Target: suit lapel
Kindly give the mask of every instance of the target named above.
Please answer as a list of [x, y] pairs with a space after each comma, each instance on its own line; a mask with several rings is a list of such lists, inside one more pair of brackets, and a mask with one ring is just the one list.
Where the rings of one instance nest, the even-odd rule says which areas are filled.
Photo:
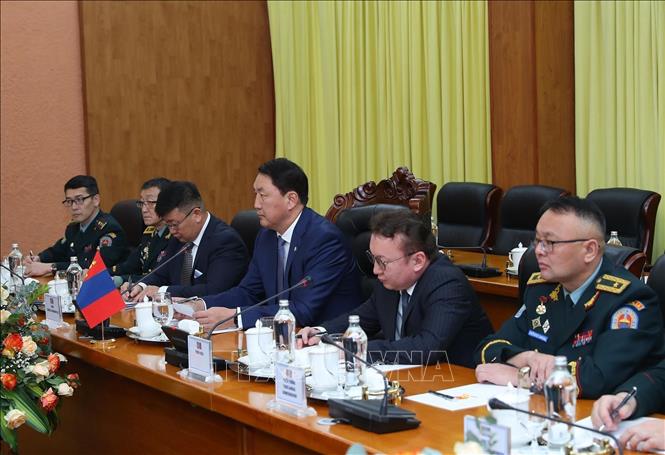
[[[198, 266], [200, 261], [203, 254], [202, 254], [206, 249], [209, 237], [209, 233], [214, 229], [215, 221], [214, 217], [210, 213], [210, 219], [206, 228], [203, 234], [200, 242], [197, 248], [197, 252], [196, 257], [193, 264], [193, 272], [196, 270], [201, 270]], [[192, 276], [192, 281], [194, 281], [194, 276]]]
[[[290, 275], [290, 269], [295, 259], [300, 253], [300, 247], [304, 235], [307, 231], [311, 218], [311, 214], [309, 208], [304, 208], [296, 225], [290, 242], [287, 260], [284, 273], [286, 288], [291, 284]], [[302, 278], [298, 276], [298, 280]]]
[[[394, 340], [395, 335], [396, 323], [396, 318], [399, 304], [400, 300], [400, 293], [396, 291], [388, 291], [389, 293], [386, 297], [387, 310], [388, 318], [385, 331], [384, 329], [384, 336], [390, 340]], [[383, 302], [379, 301], [378, 304], [383, 306]], [[403, 324], [405, 320], [403, 316]]]

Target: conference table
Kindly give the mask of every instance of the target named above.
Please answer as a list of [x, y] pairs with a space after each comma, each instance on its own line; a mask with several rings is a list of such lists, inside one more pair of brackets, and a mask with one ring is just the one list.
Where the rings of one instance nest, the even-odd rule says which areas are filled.
[[[62, 423], [52, 436], [41, 435], [24, 426], [18, 430], [21, 454], [54, 453], [80, 454], [91, 453], [107, 454], [224, 453], [344, 453], [352, 443], [361, 443], [369, 453], [415, 452], [425, 447], [435, 448], [443, 453], [451, 453], [455, 442], [463, 440], [463, 415], [483, 416], [488, 412], [482, 407], [452, 412], [404, 399], [401, 406], [414, 412], [422, 423], [418, 429], [382, 435], [371, 433], [343, 424], [328, 426], [317, 423], [320, 418], [329, 416], [325, 402], [308, 400], [319, 416], [298, 418], [267, 409], [266, 405], [274, 396], [274, 384], [268, 380], [252, 380], [229, 370], [220, 372], [223, 382], [210, 384], [184, 380], [177, 374], [178, 368], [164, 363], [164, 345], [140, 342], [127, 338], [119, 338], [111, 349], [103, 349], [87, 340], [78, 338], [72, 326], [52, 330], [52, 347], [68, 357], [64, 372], [79, 372], [82, 385], [71, 398], [65, 398], [59, 413]], [[447, 364], [391, 372], [391, 379], [401, 381], [407, 396], [476, 382], [474, 370]], [[214, 355], [230, 359], [237, 357], [239, 333], [227, 333], [213, 336]], [[112, 323], [126, 327], [133, 325], [134, 310], [126, 310], [113, 317]], [[581, 399], [578, 403], [578, 418], [588, 416], [593, 402]]]
[[[480, 304], [486, 312], [496, 331], [504, 322], [515, 314], [519, 307], [519, 292], [517, 276], [511, 276], [505, 272], [508, 256], [487, 254], [487, 266], [496, 268], [502, 272], [501, 276], [483, 278], [473, 277], [468, 277], [470, 283], [478, 296]], [[481, 264], [483, 254], [478, 252], [455, 250], [442, 250], [452, 252], [452, 261], [456, 264]]]

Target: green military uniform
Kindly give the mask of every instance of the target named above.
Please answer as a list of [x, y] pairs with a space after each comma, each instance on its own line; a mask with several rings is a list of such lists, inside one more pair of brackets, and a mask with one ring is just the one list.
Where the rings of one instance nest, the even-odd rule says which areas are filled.
[[565, 299], [562, 284], [545, 282], [538, 273], [532, 275], [527, 284], [523, 299], [524, 304], [510, 320], [506, 321], [498, 332], [484, 339], [476, 349], [476, 361], [480, 363], [505, 362], [519, 353], [532, 350], [551, 355], [563, 355], [568, 358], [570, 371], [576, 378], [580, 394], [584, 398], [595, 398], [605, 393], [610, 393], [620, 384], [638, 371], [653, 365], [663, 357], [665, 347], [663, 343], [663, 322], [657, 298], [653, 291], [626, 270], [616, 266], [606, 256], [595, 278], [582, 294], [574, 307], [570, 298]]
[[133, 250], [125, 261], [110, 268], [111, 274], [122, 277], [123, 281], [127, 281], [131, 278], [132, 282], [135, 282], [151, 271], [160, 263], [165, 256], [165, 249], [171, 237], [171, 233], [166, 226], [156, 230], [154, 226], [147, 226], [143, 233], [140, 243], [137, 248]]
[[83, 232], [80, 227], [80, 223], [70, 223], [66, 228], [64, 237], [57, 241], [54, 245], [39, 253], [40, 262], [56, 264], [58, 270], [64, 270], [70, 265], [70, 256], [76, 256], [81, 267], [85, 269], [89, 267], [98, 246], [106, 267], [111, 267], [124, 259], [127, 254], [125, 234], [118, 222], [110, 215], [105, 213], [100, 210], [96, 216]]
[[636, 418], [655, 413], [665, 413], [665, 358], [655, 366], [634, 376], [616, 389], [615, 393], [624, 392], [629, 392], [633, 386], [637, 387], [636, 399], [637, 403], [637, 407], [631, 418]]

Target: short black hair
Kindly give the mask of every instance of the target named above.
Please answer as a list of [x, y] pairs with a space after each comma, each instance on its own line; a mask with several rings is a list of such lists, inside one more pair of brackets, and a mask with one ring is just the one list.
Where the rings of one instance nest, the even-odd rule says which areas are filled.
[[89, 195], [95, 195], [99, 194], [99, 190], [97, 182], [95, 178], [91, 176], [87, 175], [78, 175], [73, 177], [66, 182], [64, 186], [64, 191], [81, 188], [86, 188]]
[[182, 212], [190, 210], [194, 207], [204, 208], [201, 196], [195, 184], [188, 181], [172, 181], [161, 190], [156, 203], [155, 210], [158, 216], [163, 217], [170, 212], [177, 208]]
[[604, 214], [594, 202], [588, 199], [575, 196], [565, 196], [546, 202], [540, 209], [540, 217], [546, 212], [551, 211], [558, 214], [571, 213], [580, 219], [587, 221], [595, 225], [604, 238], [606, 231], [606, 220]]
[[143, 183], [140, 190], [146, 190], [150, 188], [159, 188], [160, 192], [171, 182], [169, 179], [162, 177], [158, 177], [147, 180]]
[[371, 232], [378, 235], [389, 238], [394, 238], [397, 234], [401, 234], [404, 238], [404, 250], [405, 254], [411, 254], [419, 251], [423, 251], [429, 259], [433, 259], [437, 253], [437, 248], [436, 241], [432, 233], [430, 220], [422, 217], [409, 210], [391, 210], [376, 214], [372, 219], [370, 225]]
[[259, 173], [269, 176], [274, 184], [283, 195], [290, 191], [294, 191], [298, 194], [301, 204], [306, 205], [308, 201], [308, 178], [304, 171], [295, 163], [285, 158], [276, 158], [262, 164], [258, 169]]

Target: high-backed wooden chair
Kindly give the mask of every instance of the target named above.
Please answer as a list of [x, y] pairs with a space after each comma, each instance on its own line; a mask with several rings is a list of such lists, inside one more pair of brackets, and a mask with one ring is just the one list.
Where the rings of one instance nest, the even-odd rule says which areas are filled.
[[335, 196], [333, 204], [328, 210], [326, 214], [327, 219], [334, 222], [341, 211], [348, 208], [379, 204], [386, 204], [406, 206], [416, 213], [428, 218], [431, 216], [432, 203], [436, 189], [436, 184], [416, 178], [407, 167], [398, 167], [390, 178], [378, 182], [370, 181], [359, 186], [354, 190], [344, 194], [339, 194]]

